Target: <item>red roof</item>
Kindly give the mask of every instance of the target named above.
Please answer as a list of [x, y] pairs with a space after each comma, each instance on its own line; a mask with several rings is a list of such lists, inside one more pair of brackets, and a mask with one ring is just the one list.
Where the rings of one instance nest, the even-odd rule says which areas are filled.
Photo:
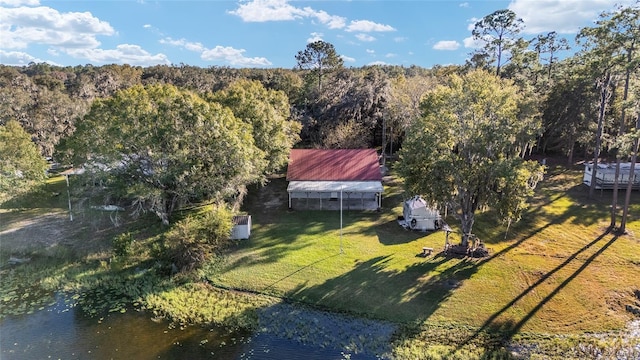
[[382, 181], [382, 176], [380, 170], [377, 153], [375, 149], [292, 149], [290, 155], [287, 176], [287, 181]]

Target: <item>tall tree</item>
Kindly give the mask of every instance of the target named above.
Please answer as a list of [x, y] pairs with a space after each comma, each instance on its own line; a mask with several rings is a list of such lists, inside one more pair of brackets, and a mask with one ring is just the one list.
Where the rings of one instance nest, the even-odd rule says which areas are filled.
[[[631, 162], [629, 172], [630, 170], [630, 179], [633, 178], [631, 174], [635, 174], [635, 168], [636, 170], [638, 152], [640, 149], [640, 104], [636, 104], [637, 109], [636, 110], [635, 132], [633, 133], [633, 137], [632, 146], [630, 150], [631, 155], [630, 160]], [[625, 200], [623, 208], [623, 213], [621, 221], [620, 230], [623, 234], [626, 230], [626, 224], [629, 213], [629, 209], [631, 194], [633, 183], [629, 180], [626, 191], [625, 196]]]
[[386, 149], [387, 142], [391, 142], [391, 151], [393, 151], [393, 142], [398, 140], [402, 137], [412, 121], [420, 116], [420, 100], [425, 93], [436, 85], [436, 81], [435, 77], [416, 74], [418, 75], [405, 77], [401, 75], [391, 80], [389, 95], [385, 108], [385, 137], [383, 141], [383, 149]]
[[[622, 108], [620, 112], [620, 127], [619, 136], [624, 137], [628, 128], [627, 112], [632, 105], [628, 102], [632, 79], [632, 75], [637, 73], [640, 66], [640, 56], [638, 56], [638, 44], [640, 41], [640, 8], [637, 3], [635, 7], [631, 7], [621, 8], [611, 14], [611, 19], [607, 22], [602, 23], [609, 28], [614, 37], [614, 43], [618, 44], [619, 52], [621, 59], [621, 64], [624, 80], [624, 85], [622, 99]], [[619, 232], [625, 233], [628, 213], [629, 201], [632, 189], [632, 183], [630, 180], [627, 185], [625, 198]], [[620, 160], [623, 155], [628, 156], [629, 152], [635, 153], [638, 149], [621, 149], [617, 155], [616, 172], [616, 187], [617, 185], [617, 179], [620, 172]], [[615, 197], [612, 204], [611, 217], [611, 228], [615, 227], [616, 222], [617, 198], [617, 188], [614, 189]], [[630, 170], [632, 175], [635, 167], [635, 158], [634, 163]], [[635, 128], [637, 130], [637, 122]]]
[[567, 50], [570, 48], [568, 42], [565, 38], [558, 38], [557, 32], [553, 31], [546, 34], [540, 34], [534, 39], [533, 44], [535, 50], [538, 56], [539, 60], [546, 60], [547, 74], [548, 79], [551, 79], [553, 72], [553, 66], [556, 61], [557, 63], [558, 52]]
[[[614, 86], [619, 78], [624, 80], [620, 118], [617, 132], [613, 137], [624, 137], [628, 126], [626, 117], [631, 76], [638, 68], [640, 61], [636, 50], [640, 35], [640, 9], [637, 5], [619, 8], [611, 12], [604, 12], [594, 27], [582, 29], [578, 37], [583, 43], [583, 47], [593, 66], [599, 74], [598, 79], [601, 93], [600, 112], [596, 142], [599, 146], [603, 118], [613, 96]], [[625, 152], [624, 149], [615, 148], [616, 168], [612, 200], [610, 228], [614, 229], [616, 225], [618, 184], [621, 158]], [[595, 188], [596, 171], [594, 171], [589, 195], [592, 196]], [[594, 169], [597, 169], [597, 157], [600, 149], [596, 147], [594, 159]], [[619, 231], [625, 231], [622, 227]]]
[[[609, 28], [614, 37], [614, 44], [618, 45], [624, 80], [623, 96], [622, 101], [623, 102], [620, 115], [620, 135], [624, 137], [628, 127], [626, 115], [629, 109], [637, 108], [637, 104], [629, 103], [630, 93], [632, 85], [632, 80], [637, 78], [636, 74], [640, 68], [640, 58], [637, 47], [640, 41], [640, 3], [635, 3], [637, 5], [619, 9], [610, 14], [610, 21], [603, 21], [601, 25]], [[628, 209], [632, 187], [632, 183], [630, 180], [626, 188], [625, 200], [621, 222], [619, 230], [623, 234], [626, 230], [626, 225], [628, 213]], [[634, 174], [635, 162], [635, 155], [638, 147], [629, 149], [621, 149], [623, 154], [628, 155], [631, 151], [633, 159], [633, 163], [630, 170], [630, 174]], [[615, 216], [617, 204], [617, 197], [612, 204], [612, 216], [611, 227], [615, 227]], [[620, 173], [620, 162], [621, 156], [617, 156], [616, 172]], [[637, 121], [634, 131], [634, 133], [638, 127]], [[637, 79], [634, 87], [638, 88]]]
[[513, 11], [506, 9], [498, 10], [486, 16], [475, 24], [472, 34], [474, 39], [484, 43], [483, 51], [490, 56], [492, 60], [496, 63], [496, 75], [500, 76], [503, 59], [504, 54], [516, 43], [516, 37], [523, 28], [523, 22]]
[[263, 152], [263, 157], [267, 163], [266, 172], [272, 173], [280, 169], [287, 163], [290, 150], [299, 139], [301, 124], [290, 119], [290, 106], [287, 98], [283, 91], [267, 90], [259, 81], [240, 80], [233, 83], [227, 88], [212, 95], [211, 99], [231, 109], [236, 118], [250, 125], [256, 146]]
[[574, 63], [566, 66], [565, 74], [557, 81], [551, 84], [545, 101], [542, 106], [542, 116], [544, 124], [544, 132], [541, 141], [540, 150], [545, 153], [549, 151], [559, 151], [565, 154], [569, 165], [573, 164], [573, 160], [577, 145], [588, 148], [593, 142], [593, 134], [595, 130], [592, 125], [592, 119], [598, 117], [593, 105], [597, 100], [597, 94], [593, 84], [593, 80], [586, 66]]
[[61, 91], [53, 91], [41, 87], [31, 96], [32, 103], [28, 110], [28, 116], [21, 121], [26, 130], [31, 134], [45, 156], [52, 156], [55, 148], [62, 138], [70, 135], [75, 129], [75, 120], [86, 113], [89, 105], [86, 101], [78, 100], [73, 100], [65, 93]]
[[330, 133], [343, 127], [338, 127], [339, 124], [344, 124], [351, 121], [358, 123], [357, 128], [366, 130], [372, 133], [369, 139], [373, 139], [373, 133], [377, 126], [381, 125], [384, 107], [386, 103], [388, 88], [387, 76], [377, 65], [360, 69], [342, 69], [332, 74], [330, 85], [329, 83], [321, 89], [316, 86], [308, 90], [306, 101], [300, 106], [303, 123], [302, 139], [312, 146], [324, 146], [327, 136], [334, 137]]
[[301, 69], [306, 69], [311, 71], [317, 79], [318, 88], [322, 88], [322, 79], [325, 74], [326, 73], [343, 67], [343, 60], [337, 53], [333, 45], [330, 43], [320, 40], [309, 43], [304, 50], [299, 51], [295, 57], [297, 62], [297, 67]]
[[142, 208], [154, 211], [166, 225], [175, 209], [190, 201], [234, 196], [240, 188], [259, 179], [264, 171], [266, 164], [255, 145], [252, 136], [251, 126], [235, 118], [230, 110], [217, 103], [209, 103], [192, 92], [179, 90], [172, 85], [155, 85], [144, 87], [139, 85], [128, 89], [119, 91], [112, 97], [95, 101], [66, 146], [74, 155], [74, 165], [84, 164], [91, 172], [106, 174], [113, 182], [113, 189]]
[[474, 71], [462, 76], [452, 75], [446, 86], [439, 86], [424, 96], [421, 106], [424, 115], [411, 125], [401, 151], [398, 171], [405, 180], [407, 189], [414, 194], [422, 194], [430, 203], [444, 205], [454, 209], [461, 222], [462, 235], [462, 245], [466, 247], [473, 228], [476, 211], [485, 206], [493, 207], [505, 221], [518, 220], [526, 205], [526, 201], [542, 175], [543, 167], [536, 162], [523, 160], [519, 155], [520, 149], [516, 144], [529, 130], [532, 119], [519, 117], [521, 97], [518, 93], [518, 89], [507, 80], [502, 80], [484, 71]]
[[323, 138], [322, 148], [330, 149], [358, 149], [370, 147], [371, 141], [371, 132], [364, 125], [353, 120], [349, 120], [349, 121], [336, 124], [333, 128], [326, 129]]
[[0, 202], [4, 201], [12, 196], [17, 194], [46, 179], [46, 172], [48, 165], [36, 145], [31, 139], [31, 137], [21, 126], [16, 120], [8, 120], [5, 125], [0, 125]]

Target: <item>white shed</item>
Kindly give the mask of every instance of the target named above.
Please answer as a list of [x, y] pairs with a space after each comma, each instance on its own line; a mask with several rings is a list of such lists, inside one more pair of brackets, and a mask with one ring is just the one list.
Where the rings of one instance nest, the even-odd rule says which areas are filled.
[[232, 218], [233, 227], [231, 234], [231, 239], [235, 240], [242, 239], [249, 239], [251, 231], [251, 215], [237, 215]]
[[[616, 163], [599, 163], [595, 169], [596, 171], [596, 189], [613, 189], [615, 180]], [[631, 172], [631, 167], [632, 163], [627, 162], [620, 164], [620, 168], [618, 180], [619, 188], [622, 189], [626, 188], [629, 182], [633, 182], [632, 187], [634, 189], [640, 189], [640, 163], [635, 163], [633, 175]], [[594, 168], [592, 163], [585, 163], [585, 166], [583, 178], [583, 183], [588, 186], [591, 186], [592, 173]]]
[[419, 196], [415, 196], [404, 202], [403, 209], [403, 216], [405, 225], [415, 230], [419, 230], [423, 231], [440, 229], [442, 225], [442, 222], [440, 214], [438, 210], [428, 206], [425, 200]]

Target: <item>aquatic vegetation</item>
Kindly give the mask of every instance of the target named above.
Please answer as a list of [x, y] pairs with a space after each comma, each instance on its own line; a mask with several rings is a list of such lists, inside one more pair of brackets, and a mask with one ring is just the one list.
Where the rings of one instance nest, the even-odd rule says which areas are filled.
[[258, 295], [219, 289], [202, 283], [187, 283], [164, 291], [148, 294], [144, 300], [147, 309], [151, 311], [157, 316], [162, 316], [178, 323], [189, 324], [204, 324], [211, 323], [233, 328], [256, 329], [258, 325], [258, 316], [256, 310], [271, 305], [279, 300]]
[[55, 293], [60, 289], [60, 285], [63, 281], [65, 272], [74, 272], [73, 265], [66, 264], [55, 259], [34, 257], [30, 262], [12, 266], [5, 266], [0, 269], [0, 311], [0, 318], [10, 315], [14, 315], [27, 314], [40, 309], [55, 302]]

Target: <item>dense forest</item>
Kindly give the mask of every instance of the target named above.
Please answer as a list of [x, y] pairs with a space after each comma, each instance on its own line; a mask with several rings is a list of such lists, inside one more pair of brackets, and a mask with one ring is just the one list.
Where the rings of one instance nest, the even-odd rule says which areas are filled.
[[[270, 103], [277, 115], [286, 117], [287, 124], [285, 146], [275, 150], [265, 148], [273, 137], [253, 140], [266, 155], [279, 157], [276, 162], [258, 165], [263, 175], [284, 165], [282, 158], [287, 146], [329, 148], [378, 148], [387, 155], [395, 153], [402, 145], [412, 122], [422, 115], [420, 104], [422, 96], [443, 83], [452, 75], [461, 75], [473, 70], [482, 69], [517, 86], [520, 96], [527, 100], [521, 114], [536, 121], [527, 130], [536, 140], [521, 144], [520, 155], [565, 156], [569, 165], [578, 159], [595, 160], [607, 158], [613, 161], [635, 161], [640, 123], [639, 55], [638, 50], [640, 8], [635, 5], [604, 12], [593, 27], [582, 29], [575, 40], [577, 48], [570, 49], [568, 40], [553, 32], [528, 39], [521, 36], [522, 22], [511, 10], [500, 10], [486, 16], [475, 24], [472, 35], [487, 44], [471, 54], [465, 65], [436, 66], [429, 69], [412, 66], [369, 66], [358, 68], [345, 67], [332, 45], [321, 41], [309, 44], [295, 56], [299, 64], [293, 69], [260, 69], [217, 67], [203, 68], [187, 65], [139, 67], [122, 65], [60, 67], [42, 63], [33, 63], [23, 67], [0, 66], [0, 126], [15, 119], [31, 137], [44, 157], [61, 161], [82, 119], [90, 115], [96, 122], [96, 102], [127, 95], [134, 97], [152, 87], [169, 85], [232, 109], [235, 116], [244, 119], [251, 118], [255, 128], [257, 116], [267, 123], [271, 113], [249, 114], [247, 109], [259, 109], [262, 100]], [[254, 130], [254, 137], [266, 133]]]

